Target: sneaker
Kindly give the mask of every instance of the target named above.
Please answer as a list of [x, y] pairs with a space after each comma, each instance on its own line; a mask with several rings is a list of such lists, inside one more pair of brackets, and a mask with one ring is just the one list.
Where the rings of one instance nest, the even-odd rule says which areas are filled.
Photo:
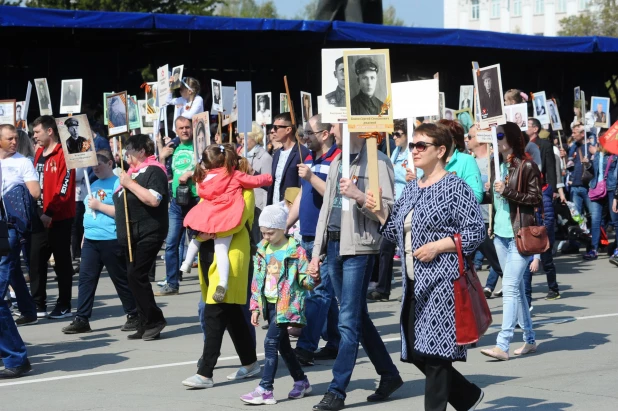
[[214, 382], [212, 378], [201, 377], [203, 376], [196, 374], [184, 380], [182, 383], [185, 386], [192, 388], [200, 389], [213, 388]]
[[160, 336], [160, 332], [166, 327], [167, 323], [165, 320], [163, 320], [159, 322], [152, 328], [145, 329], [142, 336], [142, 340], [147, 341], [151, 341], [159, 338]]
[[71, 309], [70, 305], [67, 309], [67, 307], [61, 307], [57, 305], [56, 305], [53, 311], [49, 314], [49, 318], [52, 319], [60, 319], [72, 317]]
[[32, 369], [31, 365], [28, 359], [26, 359], [24, 364], [20, 366], [14, 367], [7, 367], [0, 371], [0, 379], [12, 379], [21, 377]]
[[338, 353], [338, 349], [326, 346], [314, 352], [313, 357], [316, 360], [333, 360], [337, 358]]
[[596, 250], [590, 250], [590, 251], [583, 255], [583, 259], [587, 261], [590, 261], [595, 260], [598, 258], [598, 254]]
[[491, 299], [492, 297], [492, 290], [490, 288], [486, 287], [483, 290], [483, 292], [485, 296], [487, 299]]
[[16, 325], [20, 326], [24, 325], [32, 325], [37, 323], [38, 319], [35, 317], [27, 317], [23, 315], [22, 315], [15, 319], [15, 321]]
[[136, 332], [127, 336], [127, 339], [132, 340], [142, 340], [145, 330], [142, 328], [138, 326]]
[[373, 290], [368, 293], [366, 298], [371, 301], [388, 302], [389, 300], [389, 295]]
[[484, 391], [483, 393], [482, 389], [479, 397], [475, 404], [468, 410], [471, 411], [475, 411], [478, 406], [479, 406], [482, 401], [484, 397]]
[[254, 391], [247, 394], [241, 396], [240, 399], [244, 402], [248, 404], [259, 405], [273, 405], [278, 402], [274, 399], [273, 391], [267, 391], [262, 388], [259, 385]]
[[498, 347], [497, 346], [491, 349], [485, 349], [481, 350], [481, 354], [501, 361], [506, 361], [510, 358], [508, 352], [505, 352]]
[[214, 293], [212, 297], [215, 302], [219, 303], [223, 303], [225, 298], [226, 293], [227, 289], [222, 286], [218, 285], [217, 286]]
[[192, 267], [192, 262], [188, 262], [186, 261], [184, 262], [183, 262], [180, 268], [180, 271], [187, 274], [190, 274]]
[[167, 284], [163, 285], [165, 286], [160, 287], [160, 289], [153, 294], [156, 296], [165, 296], [178, 295], [179, 293], [179, 289], [177, 288], [172, 288]]
[[61, 331], [65, 334], [69, 334], [88, 333], [92, 331], [88, 321], [89, 320], [76, 316], [74, 320], [68, 326], [64, 327]]
[[400, 261], [401, 259], [402, 258], [398, 255], [395, 255], [393, 258], [394, 261]]
[[234, 373], [227, 376], [227, 380], [238, 380], [247, 379], [259, 375], [261, 371], [260, 363], [256, 361], [252, 364], [247, 366], [242, 366]]
[[269, 323], [266, 323], [262, 325], [261, 328], [263, 330], [268, 330], [270, 326]]
[[296, 381], [293, 386], [293, 389], [289, 392], [288, 397], [290, 399], [298, 399], [302, 398], [307, 394], [311, 393], [312, 389], [307, 377], [303, 381]]
[[614, 253], [609, 259], [609, 262], [614, 265], [617, 266], [618, 266], [618, 248]]
[[379, 385], [375, 393], [367, 397], [367, 402], [374, 402], [383, 401], [387, 399], [398, 389], [403, 385], [403, 380], [399, 375], [395, 378], [381, 378]]
[[497, 292], [493, 294], [498, 297], [503, 297], [503, 289], [502, 288]]
[[37, 318], [41, 319], [42, 318], [47, 318], [48, 314], [45, 309], [44, 311], [43, 309], [43, 311], [37, 311]]
[[157, 285], [160, 287], [163, 287], [167, 285], [167, 280], [163, 280], [158, 282], [157, 281]]
[[514, 350], [514, 355], [525, 355], [531, 353], [535, 353], [537, 349], [537, 347], [536, 343], [532, 344], [525, 343], [521, 348]]
[[132, 331], [136, 331], [138, 328], [140, 322], [139, 319], [138, 315], [132, 315], [134, 316], [127, 315], [127, 320], [120, 330], [124, 332]]
[[301, 365], [309, 366], [313, 366], [314, 364], [314, 353], [299, 347], [298, 347], [294, 349], [294, 352]]
[[547, 300], [556, 300], [561, 298], [561, 297], [558, 291], [550, 290], [545, 298]]
[[345, 406], [344, 400], [338, 397], [332, 392], [327, 392], [322, 399], [317, 405], [314, 405], [312, 409], [316, 411], [337, 411], [342, 410]]

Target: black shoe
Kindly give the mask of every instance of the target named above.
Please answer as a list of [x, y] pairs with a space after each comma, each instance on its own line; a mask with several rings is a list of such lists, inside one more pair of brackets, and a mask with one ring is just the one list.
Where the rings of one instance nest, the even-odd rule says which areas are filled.
[[313, 406], [313, 410], [318, 411], [337, 411], [341, 410], [345, 407], [344, 400], [338, 397], [333, 393], [327, 392], [322, 399], [317, 405]]
[[260, 327], [264, 330], [268, 330], [269, 326], [269, 325], [270, 324], [266, 323]]
[[23, 325], [32, 325], [37, 323], [38, 319], [35, 317], [25, 317], [24, 315], [20, 315], [15, 321], [16, 325], [20, 326]]
[[92, 331], [89, 324], [88, 320], [80, 317], [76, 317], [71, 323], [71, 324], [63, 328], [62, 327], [62, 332], [66, 334], [70, 334], [87, 333]]
[[30, 362], [26, 358], [26, 362], [22, 365], [17, 367], [10, 368], [6, 368], [0, 371], [0, 379], [7, 379], [18, 378], [22, 376], [28, 372], [32, 369]]
[[145, 330], [142, 337], [142, 340], [147, 341], [149, 341], [157, 339], [160, 337], [160, 332], [164, 329], [167, 324], [166, 320], [162, 320], [153, 327]]
[[126, 331], [124, 332], [132, 331], [136, 331], [138, 328], [139, 322], [139, 318], [136, 314], [132, 316], [128, 315], [127, 320], [123, 326], [121, 327], [121, 331]]
[[561, 298], [559, 292], [551, 290], [550, 290], [545, 298], [547, 300], [556, 300]]
[[314, 352], [313, 358], [316, 360], [332, 360], [336, 359], [338, 354], [338, 350], [334, 348], [328, 347], [324, 347]]
[[389, 300], [389, 295], [380, 292], [375, 290], [373, 290], [367, 294], [367, 300], [373, 301], [388, 302]]
[[618, 256], [614, 255], [613, 255], [609, 258], [609, 262], [614, 265], [617, 266], [618, 266]]
[[70, 305], [69, 307], [61, 307], [58, 305], [56, 305], [52, 312], [49, 314], [48, 318], [53, 319], [60, 319], [72, 317], [71, 309]]
[[143, 337], [145, 331], [143, 328], [139, 327], [138, 328], [134, 334], [131, 334], [126, 337], [130, 340], [141, 340]]
[[396, 377], [387, 379], [381, 378], [379, 385], [375, 393], [367, 397], [367, 401], [372, 402], [384, 401], [389, 398], [391, 394], [392, 394], [403, 385], [403, 380], [399, 375]]
[[298, 347], [294, 349], [294, 352], [297, 358], [302, 365], [309, 366], [313, 366], [314, 364], [314, 353], [311, 352], [307, 350]]

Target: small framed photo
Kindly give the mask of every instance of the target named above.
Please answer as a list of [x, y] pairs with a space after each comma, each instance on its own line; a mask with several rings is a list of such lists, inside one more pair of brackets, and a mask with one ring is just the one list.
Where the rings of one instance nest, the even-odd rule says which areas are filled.
[[22, 130], [27, 131], [28, 127], [27, 124], [26, 117], [24, 114], [26, 106], [26, 102], [24, 101], [20, 101], [22, 102], [16, 102], [15, 111], [15, 126], [18, 130]]
[[541, 91], [539, 92], [533, 93], [533, 117], [540, 121], [542, 125], [548, 124], [550, 123], [549, 116], [547, 113], [547, 101], [545, 91]]
[[527, 103], [522, 103], [520, 104], [505, 106], [505, 112], [507, 121], [512, 122], [518, 125], [521, 131], [528, 131], [528, 120]]
[[180, 66], [173, 67], [172, 72], [172, 76], [170, 80], [170, 89], [173, 90], [178, 89], [181, 87], [182, 83], [184, 67], [184, 65], [180, 65]]
[[610, 114], [609, 116], [610, 98], [591, 96], [591, 106], [590, 108], [593, 114], [595, 123], [594, 124], [595, 127], [608, 128], [610, 127]]
[[505, 123], [504, 109], [503, 90], [502, 86], [500, 64], [480, 68], [474, 71], [474, 85], [478, 99], [478, 103], [477, 112], [480, 113], [480, 125], [481, 129], [487, 129], [494, 125], [500, 125]]
[[212, 78], [211, 83], [213, 100], [212, 107], [212, 112], [223, 112], [223, 107], [222, 86], [221, 81], [213, 79]]
[[139, 129], [143, 128], [142, 127], [142, 117], [139, 110], [140, 110], [138, 102], [136, 96], [129, 96], [128, 100], [128, 106], [129, 130]]
[[68, 169], [72, 169], [96, 166], [98, 164], [95, 149], [92, 132], [86, 114], [60, 118], [56, 118], [56, 122]]
[[474, 85], [466, 85], [464, 86], [460, 86], [459, 105], [459, 110], [468, 109], [472, 110], [474, 101], [473, 100], [473, 95]]
[[439, 92], [439, 119], [444, 119], [445, 117], [445, 93], [443, 92]]
[[311, 94], [303, 91], [301, 91], [301, 96], [302, 120], [303, 126], [313, 115], [312, 97]]
[[580, 86], [578, 86], [574, 88], [574, 100], [575, 102], [580, 101], [581, 97], [581, 90]]
[[457, 120], [456, 113], [457, 110], [454, 110], [449, 108], [445, 108], [444, 111], [444, 119], [447, 120]]
[[290, 111], [289, 109], [289, 105], [286, 93], [280, 93], [280, 113], [285, 113]]
[[0, 124], [8, 124], [15, 125], [16, 121], [16, 100], [0, 100]]
[[117, 93], [108, 96], [106, 102], [108, 117], [108, 135], [113, 136], [126, 133], [129, 131], [128, 116], [128, 102], [127, 91], [123, 92]]
[[165, 106], [167, 101], [168, 101], [168, 97], [170, 93], [170, 86], [169, 67], [167, 64], [158, 68], [157, 73], [157, 77], [159, 102], [159, 106], [161, 107]]
[[47, 115], [53, 115], [48, 85], [46, 78], [34, 79], [36, 91], [37, 89], [37, 96], [39, 104], [40, 112], [40, 116]]
[[146, 111], [145, 111], [148, 122], [154, 122], [158, 120], [159, 116], [159, 112], [157, 90], [157, 82], [152, 82], [146, 84], [145, 91]]
[[146, 100], [138, 100], [139, 113], [141, 118], [141, 126], [140, 131], [144, 134], [149, 134], [153, 133], [154, 122], [152, 120], [148, 120], [147, 115], [147, 104]]
[[271, 111], [272, 93], [270, 92], [265, 92], [261, 93], [255, 93], [255, 120], [260, 126], [272, 124], [272, 109]]
[[550, 120], [553, 131], [562, 131], [563, 128], [557, 106], [553, 99], [548, 99], [547, 102], [548, 113]]
[[78, 113], [81, 111], [82, 93], [82, 87], [83, 79], [74, 79], [72, 80], [62, 80], [61, 91], [60, 114], [69, 114]]
[[393, 111], [391, 105], [392, 98], [390, 68], [390, 57], [388, 48], [383, 50], [344, 51], [344, 68], [346, 88], [346, 102], [349, 130], [353, 132], [393, 132]]
[[209, 112], [202, 112], [204, 113], [195, 114], [192, 119], [193, 128], [194, 144], [194, 152], [197, 163], [199, 164], [201, 160], [203, 153], [207, 147], [211, 144], [211, 140], [209, 118]]

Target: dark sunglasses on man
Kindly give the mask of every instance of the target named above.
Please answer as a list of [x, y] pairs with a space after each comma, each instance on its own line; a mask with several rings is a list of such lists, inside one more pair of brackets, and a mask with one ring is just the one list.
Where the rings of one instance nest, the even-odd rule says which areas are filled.
[[393, 134], [393, 138], [397, 139], [398, 138], [402, 137], [402, 133], [398, 132], [394, 132]]

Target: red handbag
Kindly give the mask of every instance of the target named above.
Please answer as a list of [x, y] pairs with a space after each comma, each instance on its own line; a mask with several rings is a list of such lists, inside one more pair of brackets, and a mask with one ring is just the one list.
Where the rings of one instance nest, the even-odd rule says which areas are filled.
[[454, 281], [455, 315], [456, 341], [458, 345], [465, 345], [476, 343], [484, 334], [492, 323], [492, 316], [483, 292], [483, 288], [477, 275], [470, 257], [467, 257], [468, 265], [468, 270], [465, 269], [464, 258], [462, 248], [461, 234], [455, 234], [454, 238], [457, 250], [459, 265], [459, 277]]

